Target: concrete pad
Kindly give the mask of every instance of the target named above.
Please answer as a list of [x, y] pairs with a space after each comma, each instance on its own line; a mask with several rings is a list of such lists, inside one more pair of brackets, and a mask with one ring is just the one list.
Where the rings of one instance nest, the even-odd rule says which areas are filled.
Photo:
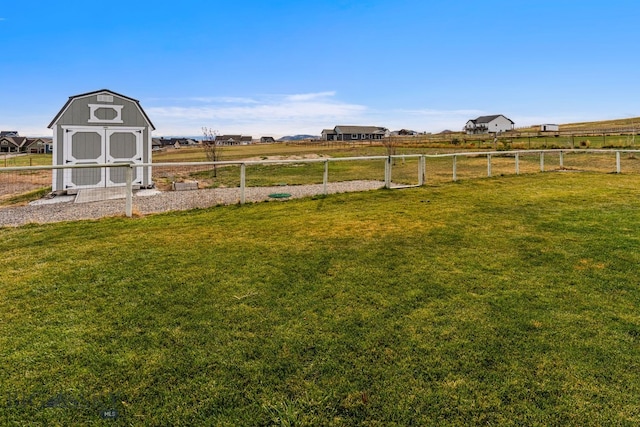
[[196, 181], [188, 181], [186, 182], [173, 182], [172, 186], [174, 191], [180, 191], [197, 190], [198, 188], [198, 182]]
[[134, 192], [134, 196], [141, 197], [153, 196], [154, 195], [161, 194], [161, 191], [156, 189], [145, 189]]
[[84, 203], [108, 200], [117, 199], [124, 199], [126, 196], [126, 187], [104, 187], [106, 188], [83, 189], [78, 192], [76, 196], [75, 203]]
[[61, 196], [57, 196], [50, 198], [45, 198], [36, 200], [29, 203], [29, 205], [45, 205], [52, 204], [69, 202], [73, 202], [76, 196], [72, 195], [63, 195]]

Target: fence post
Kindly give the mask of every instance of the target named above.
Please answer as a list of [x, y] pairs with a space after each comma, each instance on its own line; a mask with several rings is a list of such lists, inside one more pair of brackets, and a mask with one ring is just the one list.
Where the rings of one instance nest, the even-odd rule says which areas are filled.
[[516, 175], [519, 175], [520, 171], [519, 166], [519, 153], [516, 153], [515, 156], [515, 169]]
[[245, 189], [246, 169], [246, 164], [242, 162], [241, 167], [241, 175], [240, 180], [241, 194], [240, 203], [243, 204], [245, 203]]
[[540, 171], [543, 172], [544, 172], [545, 168], [544, 163], [544, 152], [540, 152]]
[[490, 177], [492, 176], [491, 163], [491, 154], [487, 154], [487, 176]]
[[455, 154], [453, 157], [453, 180], [454, 182], [457, 181], [457, 157]]
[[419, 157], [418, 174], [419, 174], [418, 181], [418, 185], [422, 187], [425, 183], [426, 179], [426, 159], [424, 155], [423, 155]]
[[392, 166], [392, 157], [388, 155], [385, 165], [385, 188], [390, 189], [391, 187], [391, 180], [392, 170], [391, 172]]
[[427, 181], [427, 171], [426, 166], [427, 168], [426, 161], [426, 156], [423, 156], [422, 158], [423, 168], [424, 182], [426, 185]]
[[620, 151], [616, 151], [616, 173], [620, 174], [621, 172], [621, 155]]
[[133, 179], [133, 165], [128, 165], [125, 170], [126, 188], [126, 194], [125, 213], [126, 217], [132, 217], [133, 203], [133, 187], [132, 183]]
[[562, 170], [564, 167], [564, 152], [561, 150], [559, 154], [559, 161], [560, 165], [559, 165]]
[[328, 194], [328, 160], [325, 160], [324, 163], [323, 183], [323, 194], [326, 195]]

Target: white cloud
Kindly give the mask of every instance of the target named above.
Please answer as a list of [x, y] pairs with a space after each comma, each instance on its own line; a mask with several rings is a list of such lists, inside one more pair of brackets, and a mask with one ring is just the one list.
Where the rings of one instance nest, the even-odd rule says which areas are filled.
[[[461, 130], [469, 119], [496, 112], [473, 109], [402, 109], [376, 110], [365, 105], [339, 100], [335, 91], [272, 95], [257, 95], [249, 97], [221, 97], [159, 98], [143, 100], [142, 105], [157, 128], [156, 135], [199, 135], [203, 126], [215, 129], [222, 133], [280, 137], [285, 135], [302, 134], [320, 135], [322, 129], [342, 124], [384, 126], [391, 130], [410, 129], [420, 132], [440, 132], [446, 129], [456, 131]], [[577, 121], [578, 116], [534, 116], [516, 113], [507, 115], [520, 127], [543, 123], [567, 123]]]
[[265, 95], [250, 97], [198, 97], [178, 99], [160, 99], [150, 100], [155, 106], [145, 108], [157, 128], [156, 135], [198, 135], [203, 126], [215, 129], [222, 133], [258, 136], [269, 135], [278, 137], [286, 135], [301, 134], [320, 135], [323, 128], [332, 128], [336, 125], [342, 124], [384, 126], [391, 130], [410, 129], [417, 131], [438, 132], [446, 129], [461, 130], [467, 120], [488, 113], [478, 110], [468, 109], [452, 110], [418, 109], [374, 110], [364, 105], [339, 101], [335, 91], [281, 95]]
[[286, 99], [293, 102], [304, 101], [309, 101], [314, 99], [332, 97], [336, 95], [336, 91], [329, 91], [325, 92], [320, 92], [316, 93], [302, 94], [290, 95], [286, 96]]
[[157, 134], [197, 134], [202, 126], [211, 127], [223, 133], [235, 133], [279, 136], [302, 133], [319, 135], [323, 127], [332, 127], [339, 123], [352, 122], [356, 123], [366, 119], [367, 106], [351, 104], [335, 100], [335, 92], [319, 92], [305, 94], [260, 96], [255, 98], [217, 97], [202, 97], [177, 100], [155, 100], [156, 106], [144, 108], [158, 129]]

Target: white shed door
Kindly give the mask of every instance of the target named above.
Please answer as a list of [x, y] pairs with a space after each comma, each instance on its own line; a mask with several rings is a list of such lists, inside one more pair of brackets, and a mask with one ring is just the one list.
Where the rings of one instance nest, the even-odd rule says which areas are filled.
[[[131, 164], [142, 163], [142, 139], [143, 132], [142, 128], [128, 128], [70, 127], [65, 129], [64, 138], [64, 165], [80, 165], [122, 163]], [[65, 189], [76, 189], [112, 186], [120, 186], [126, 184], [124, 168], [79, 168], [65, 170]], [[142, 180], [141, 168], [134, 168], [133, 184], [141, 184]]]

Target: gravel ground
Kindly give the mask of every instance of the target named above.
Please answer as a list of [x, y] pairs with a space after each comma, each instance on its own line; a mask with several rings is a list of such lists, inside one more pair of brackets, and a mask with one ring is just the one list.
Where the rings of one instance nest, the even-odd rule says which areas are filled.
[[[63, 196], [59, 200], [51, 199], [55, 203], [37, 204], [15, 207], [0, 208], [0, 226], [19, 226], [31, 223], [47, 223], [88, 219], [96, 219], [112, 216], [123, 216], [125, 209], [125, 199], [110, 200], [88, 203], [73, 203], [73, 197]], [[134, 195], [134, 212], [142, 215], [162, 212], [183, 210], [240, 203], [240, 188], [223, 188], [202, 190], [157, 192], [151, 195]], [[275, 200], [282, 201], [287, 199], [270, 199], [268, 194], [279, 193], [286, 193], [291, 194], [291, 198], [299, 198], [322, 194], [323, 190], [323, 184], [308, 185], [265, 187], [253, 187], [245, 189], [245, 202], [258, 202], [268, 200]], [[328, 194], [374, 190], [383, 187], [384, 183], [380, 181], [350, 181], [327, 184]], [[149, 194], [147, 190], [139, 194]]]

